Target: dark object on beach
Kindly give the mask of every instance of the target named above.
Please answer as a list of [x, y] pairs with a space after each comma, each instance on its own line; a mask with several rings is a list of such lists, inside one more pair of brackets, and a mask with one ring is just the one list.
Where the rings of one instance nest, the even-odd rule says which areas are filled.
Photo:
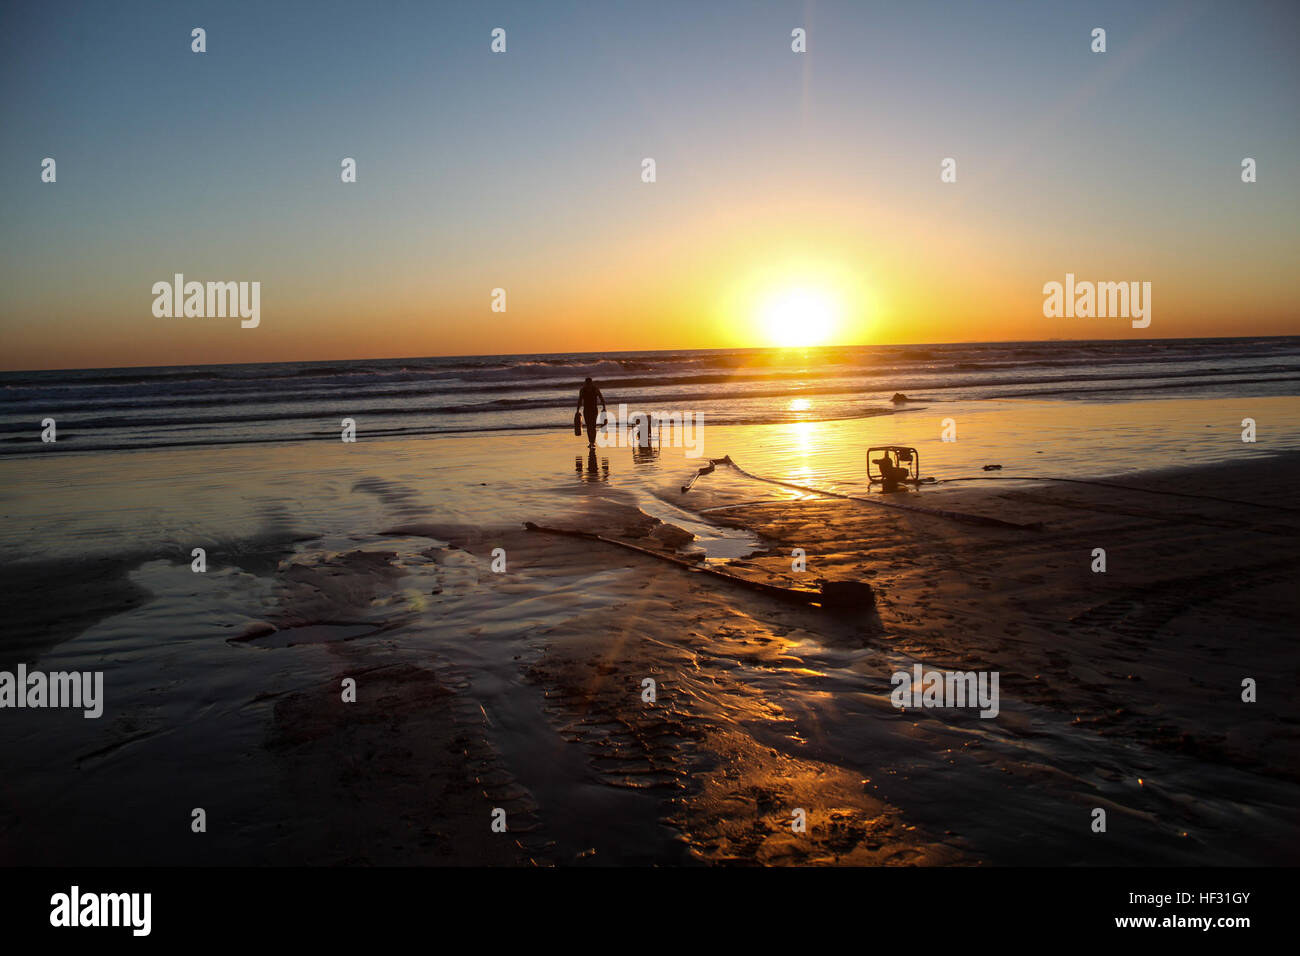
[[696, 563], [689, 559], [652, 550], [630, 543], [589, 532], [540, 526], [527, 520], [524, 524], [527, 531], [575, 537], [614, 545], [671, 563], [693, 573], [708, 574], [788, 602], [839, 610], [854, 610], [875, 607], [875, 595], [872, 586], [865, 582], [821, 582], [819, 590], [783, 587], [727, 573], [718, 569]]
[[685, 484], [680, 488], [683, 493], [689, 491], [699, 477], [713, 472], [718, 462], [730, 462], [729, 457], [722, 459], [710, 459], [706, 465], [701, 467], [693, 477]]
[[[877, 507], [937, 516], [972, 524], [1018, 530], [1041, 530], [1041, 523], [1019, 524], [992, 517], [889, 501], [878, 498], [865, 498], [756, 475], [744, 470], [728, 456], [710, 460], [711, 465], [725, 464], [734, 469], [737, 473], [754, 480], [812, 493], [826, 497], [853, 501]], [[1011, 480], [1003, 477], [991, 478], [945, 479], [950, 480]], [[918, 484], [935, 482], [933, 476], [918, 480]], [[700, 475], [709, 473], [714, 468], [709, 467], [700, 469]], [[695, 482], [694, 476], [689, 484], [683, 487], [684, 492]], [[919, 471], [919, 456], [913, 456], [918, 459], [917, 466]]]
[[984, 466], [983, 467], [983, 471], [997, 471], [1002, 469], [1002, 465], [998, 464], [989, 464]]
[[823, 604], [838, 606], [874, 606], [875, 596], [872, 586], [866, 582], [844, 581], [821, 581], [820, 586]]
[[581, 411], [575, 411], [573, 423], [574, 427], [574, 436], [580, 436], [582, 432], [582, 420]]
[[672, 524], [659, 524], [651, 533], [650, 537], [666, 547], [678, 549], [693, 542], [696, 536], [691, 532]]
[[892, 403], [899, 404], [910, 401], [910, 400], [904, 393], [895, 393], [891, 400]]
[[[895, 491], [903, 483], [920, 484], [919, 453], [915, 448], [904, 446], [876, 446], [868, 449], [867, 456], [867, 466], [869, 483], [881, 482], [884, 491]], [[881, 453], [880, 458], [872, 458], [877, 451]], [[876, 466], [876, 471], [872, 472], [872, 465]]]

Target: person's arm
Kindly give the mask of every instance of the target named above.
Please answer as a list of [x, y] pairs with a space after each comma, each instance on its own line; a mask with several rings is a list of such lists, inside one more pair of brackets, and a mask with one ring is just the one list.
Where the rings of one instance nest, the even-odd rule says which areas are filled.
[[607, 408], [605, 400], [602, 392], [597, 388], [597, 396], [601, 402], [602, 410], [607, 413]]

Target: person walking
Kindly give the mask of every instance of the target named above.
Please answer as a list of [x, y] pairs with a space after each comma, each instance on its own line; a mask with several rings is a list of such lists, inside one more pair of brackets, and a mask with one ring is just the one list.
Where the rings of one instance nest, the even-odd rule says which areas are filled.
[[586, 429], [590, 448], [594, 448], [597, 428], [597, 402], [603, 412], [608, 415], [605, 400], [600, 390], [594, 383], [591, 377], [587, 377], [579, 392], [578, 403]]

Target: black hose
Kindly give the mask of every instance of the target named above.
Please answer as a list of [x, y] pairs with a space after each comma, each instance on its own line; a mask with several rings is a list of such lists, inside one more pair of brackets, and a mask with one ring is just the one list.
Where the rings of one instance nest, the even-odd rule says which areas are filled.
[[891, 509], [931, 515], [967, 523], [1018, 530], [1041, 530], [1041, 523], [1019, 524], [995, 518], [944, 509], [937, 509], [859, 497], [791, 483], [755, 475], [744, 470], [727, 456], [719, 459], [711, 459], [682, 490], [687, 491], [698, 477], [712, 472], [717, 464], [726, 464], [745, 476], [755, 480], [825, 496]]

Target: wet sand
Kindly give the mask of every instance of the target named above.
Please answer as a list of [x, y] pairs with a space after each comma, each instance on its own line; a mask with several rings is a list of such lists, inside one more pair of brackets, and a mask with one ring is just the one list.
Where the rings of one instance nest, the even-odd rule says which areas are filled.
[[[109, 699], [103, 719], [53, 711], [5, 711], [0, 728], [8, 772], [0, 797], [0, 861], [7, 864], [212, 863], [355, 865], [849, 864], [1281, 864], [1300, 859], [1292, 818], [1300, 789], [1296, 688], [1297, 455], [1116, 478], [1146, 488], [1240, 499], [1247, 504], [1057, 483], [977, 482], [925, 487], [892, 500], [1042, 525], [1039, 531], [996, 529], [774, 488], [719, 469], [682, 496], [689, 463], [653, 462], [657, 499], [618, 485], [629, 451], [610, 452], [615, 482], [576, 472], [509, 496], [484, 472], [479, 499], [440, 500], [443, 475], [419, 482], [414, 464], [336, 466], [337, 448], [292, 459], [313, 482], [296, 507], [259, 486], [291, 488], [295, 475], [236, 461], [249, 520], [231, 535], [215, 535], [207, 574], [192, 574], [184, 535], [102, 561], [84, 590], [26, 560], [5, 564], [7, 580], [23, 582], [27, 635], [63, 619], [65, 629], [6, 649], [46, 669], [104, 669]], [[804, 588], [816, 580], [871, 582], [877, 602], [839, 611], [797, 606], [612, 545], [524, 531], [517, 512], [669, 553], [681, 539], [646, 509], [756, 543], [758, 552], [728, 565], [736, 573]], [[1001, 714], [987, 721], [970, 711], [894, 709], [889, 675], [916, 662], [938, 669], [1000, 671]], [[1241, 702], [1241, 678], [1258, 680], [1259, 703]], [[192, 808], [207, 810], [207, 833], [191, 832]], [[1108, 833], [1090, 831], [1095, 807], [1107, 809]], [[1096, 547], [1107, 549], [1107, 573], [1088, 570]], [[807, 551], [807, 572], [791, 571], [791, 549]], [[356, 703], [341, 700], [344, 679], [356, 680]], [[506, 811], [506, 833], [491, 830], [495, 808]], [[495, 548], [507, 556], [504, 574], [491, 571]], [[806, 833], [791, 828], [796, 809], [805, 811]], [[539, 481], [520, 458], [520, 483]]]

